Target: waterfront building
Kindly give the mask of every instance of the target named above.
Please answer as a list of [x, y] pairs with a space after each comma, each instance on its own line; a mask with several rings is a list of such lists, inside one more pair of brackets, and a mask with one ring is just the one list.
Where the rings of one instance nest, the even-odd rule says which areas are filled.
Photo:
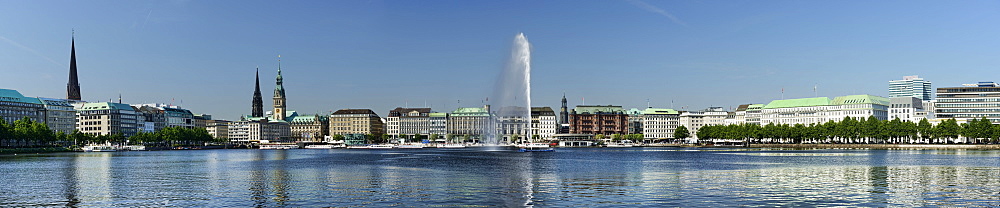
[[489, 109], [490, 109], [489, 105], [486, 105], [482, 108], [459, 108], [449, 114], [447, 124], [447, 132], [454, 137], [461, 138], [461, 140], [467, 140], [476, 141], [483, 138], [484, 132], [491, 123], [491, 115]]
[[229, 141], [234, 144], [247, 145], [269, 142], [291, 142], [291, 129], [288, 122], [271, 120], [267, 117], [245, 117], [241, 120], [228, 123]]
[[329, 118], [329, 135], [344, 135], [355, 134], [364, 135], [369, 134], [376, 135], [380, 135], [384, 134], [384, 124], [380, 116], [370, 109], [341, 109], [331, 114]]
[[729, 116], [729, 112], [722, 107], [710, 107], [703, 111], [704, 119], [704, 126], [719, 125], [726, 125], [725, 119]]
[[962, 87], [954, 87], [938, 88], [934, 112], [936, 118], [944, 119], [957, 118], [955, 119], [965, 118], [969, 119], [986, 117], [994, 124], [1000, 124], [1000, 85], [993, 82], [980, 82], [977, 84], [966, 84]]
[[76, 111], [73, 103], [80, 102], [75, 100], [48, 98], [37, 97], [44, 106], [45, 110], [44, 112], [45, 122], [50, 129], [55, 133], [60, 132], [68, 134], [73, 132], [76, 128]]
[[832, 100], [826, 97], [806, 98], [779, 100], [772, 101], [763, 108], [761, 119], [761, 125], [773, 124], [813, 124], [824, 123], [830, 121], [838, 122], [846, 117], [851, 117], [855, 119], [866, 119], [873, 115], [876, 119], [883, 120], [888, 119], [888, 113], [889, 99], [883, 97], [871, 95], [849, 95], [837, 97]]
[[324, 136], [329, 135], [329, 126], [330, 124], [329, 117], [317, 115], [299, 115], [294, 111], [288, 111], [290, 115], [286, 117], [290, 126], [291, 136], [298, 141], [318, 142], [323, 141]]
[[761, 124], [761, 120], [762, 110], [765, 105], [763, 104], [752, 104], [748, 105], [746, 110], [746, 114], [744, 118], [745, 122], [749, 124], [754, 124], [759, 125]]
[[628, 116], [628, 134], [641, 134], [643, 131], [643, 119], [642, 115], [644, 111], [636, 108], [633, 108], [625, 112]]
[[208, 114], [193, 114], [192, 120], [194, 128], [206, 128], [207, 126], [208, 121], [212, 120], [212, 116]]
[[[498, 112], [506, 112], [506, 115], [500, 115], [496, 112], [492, 112], [494, 125], [496, 125], [496, 137], [498, 142], [503, 143], [521, 143], [528, 142], [528, 139], [531, 138], [531, 123], [530, 112], [525, 112], [530, 110], [523, 107], [515, 106], [508, 106], [507, 109], [502, 109]], [[527, 115], [527, 118], [521, 115]]]
[[641, 117], [643, 117], [643, 127], [642, 132], [644, 139], [652, 141], [659, 140], [672, 139], [674, 138], [673, 133], [680, 124], [680, 112], [672, 109], [648, 108], [643, 110]]
[[918, 123], [921, 119], [930, 119], [927, 112], [924, 108], [923, 100], [915, 97], [896, 97], [894, 98], [890, 98], [889, 115], [888, 120], [900, 119], [902, 121], [909, 121], [914, 123]]
[[448, 113], [428, 113], [429, 121], [429, 135], [435, 135], [437, 138], [428, 138], [434, 141], [443, 141], [447, 135], [447, 129]]
[[69, 69], [69, 78], [67, 86], [67, 100], [74, 100], [78, 101], [82, 100], [81, 97], [81, 92], [77, 72], [77, 66], [75, 52], [75, 33], [71, 40], [71, 53]]
[[532, 142], [536, 142], [548, 140], [551, 140], [556, 133], [557, 127], [557, 121], [555, 113], [550, 107], [532, 107], [531, 116], [531, 135], [537, 135], [537, 137], [533, 136], [531, 143]]
[[623, 108], [620, 106], [606, 105], [608, 106], [592, 105], [579, 105], [570, 112], [570, 128], [571, 134], [593, 134], [591, 135], [603, 134], [609, 136], [613, 134], [628, 134], [628, 116]]
[[0, 89], [0, 118], [4, 119], [7, 123], [12, 125], [15, 121], [27, 117], [33, 121], [38, 122], [46, 122], [45, 111], [45, 107], [41, 100], [24, 96], [16, 90], [6, 89]]
[[743, 105], [739, 105], [735, 111], [730, 113], [729, 114], [726, 118], [725, 123], [725, 125], [738, 125], [745, 124], [746, 122], [746, 117], [747, 109], [749, 108], [750, 104], [741, 104]]
[[[696, 143], [698, 140], [697, 133], [699, 129], [705, 125], [705, 116], [704, 112], [696, 111], [681, 111], [679, 117], [678, 122], [680, 126], [684, 126], [688, 131], [690, 136], [686, 142], [691, 143]], [[676, 138], [679, 139], [685, 139], [683, 138]]]
[[924, 101], [928, 101], [933, 99], [932, 95], [932, 91], [931, 82], [919, 77], [915, 75], [913, 76], [904, 76], [902, 80], [895, 80], [889, 81], [889, 98], [904, 97], [915, 97]]
[[431, 108], [406, 108], [398, 107], [389, 112], [386, 118], [386, 130], [388, 135], [395, 137], [404, 136], [427, 135], [430, 133], [430, 120], [429, 115], [431, 112]]
[[205, 129], [212, 137], [216, 139], [225, 141], [229, 141], [229, 123], [232, 121], [222, 120], [207, 120]]
[[139, 114], [140, 112], [145, 120], [141, 122], [152, 122], [154, 125], [154, 131], [158, 131], [167, 127], [177, 127], [192, 128], [196, 127], [194, 114], [191, 111], [178, 106], [166, 104], [153, 103], [151, 104], [136, 104], [132, 106], [137, 107]]
[[85, 103], [76, 108], [77, 113], [76, 117], [77, 121], [76, 127], [80, 132], [92, 135], [103, 135], [120, 134], [126, 137], [129, 137], [140, 131], [141, 113], [136, 111], [133, 107], [127, 104], [107, 102], [101, 102], [99, 103]]

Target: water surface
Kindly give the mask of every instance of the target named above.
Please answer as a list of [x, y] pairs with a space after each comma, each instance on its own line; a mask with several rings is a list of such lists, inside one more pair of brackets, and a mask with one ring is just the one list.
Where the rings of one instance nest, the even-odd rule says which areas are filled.
[[413, 207], [443, 206], [488, 207], [572, 207], [576, 206], [601, 207], [674, 206], [690, 207], [743, 206], [1000, 206], [1000, 150], [803, 150], [680, 148], [563, 148], [553, 152], [525, 153], [468, 148], [462, 149], [360, 150], [212, 150], [93, 153], [62, 153], [0, 156], [0, 207], [56, 206], [83, 207], [382, 207], [392, 206]]

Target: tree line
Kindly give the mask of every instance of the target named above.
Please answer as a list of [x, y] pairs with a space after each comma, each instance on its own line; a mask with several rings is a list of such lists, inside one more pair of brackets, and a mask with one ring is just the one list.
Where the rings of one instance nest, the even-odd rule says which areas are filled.
[[721, 139], [739, 141], [747, 143], [806, 143], [829, 144], [952, 144], [960, 143], [971, 144], [996, 143], [1000, 138], [1000, 125], [994, 125], [984, 117], [980, 119], [972, 119], [968, 123], [958, 124], [954, 118], [943, 121], [936, 125], [932, 125], [926, 118], [916, 123], [899, 119], [889, 120], [880, 120], [871, 115], [868, 119], [847, 117], [840, 121], [830, 121], [819, 124], [777, 124], [771, 123], [766, 125], [746, 124], [718, 125], [701, 127], [696, 134], [702, 140]]
[[156, 132], [149, 133], [145, 132], [140, 132], [133, 136], [127, 138], [119, 133], [104, 135], [92, 135], [75, 130], [71, 133], [59, 132], [53, 132], [46, 123], [33, 121], [28, 116], [10, 123], [0, 118], [0, 148], [50, 147], [61, 147], [82, 146], [92, 144], [132, 144], [156, 146], [183, 145], [197, 144], [207, 142], [226, 142], [224, 141], [215, 141], [211, 135], [203, 128], [168, 127]]

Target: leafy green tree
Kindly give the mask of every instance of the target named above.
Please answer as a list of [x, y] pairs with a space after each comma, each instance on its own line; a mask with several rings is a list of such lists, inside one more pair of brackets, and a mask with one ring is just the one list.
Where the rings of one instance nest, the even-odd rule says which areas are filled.
[[933, 125], [925, 118], [919, 121], [916, 127], [917, 133], [918, 133], [920, 138], [926, 140], [932, 139], [933, 137]]
[[673, 135], [675, 139], [685, 139], [691, 136], [686, 126], [680, 125], [675, 130]]
[[946, 142], [949, 143], [959, 136], [960, 127], [959, 126], [954, 118], [946, 120], [934, 127], [934, 131], [936, 136], [946, 139]]

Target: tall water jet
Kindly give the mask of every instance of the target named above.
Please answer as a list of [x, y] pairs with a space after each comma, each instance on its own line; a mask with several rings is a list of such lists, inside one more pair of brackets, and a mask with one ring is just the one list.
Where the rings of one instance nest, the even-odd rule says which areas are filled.
[[531, 61], [531, 47], [524, 34], [520, 32], [514, 39], [510, 58], [505, 67], [499, 74], [494, 90], [493, 98], [489, 103], [492, 116], [490, 120], [491, 125], [487, 125], [487, 129], [484, 129], [484, 143], [489, 144], [512, 143], [524, 141], [529, 141], [532, 137], [530, 129], [531, 121], [530, 81]]

